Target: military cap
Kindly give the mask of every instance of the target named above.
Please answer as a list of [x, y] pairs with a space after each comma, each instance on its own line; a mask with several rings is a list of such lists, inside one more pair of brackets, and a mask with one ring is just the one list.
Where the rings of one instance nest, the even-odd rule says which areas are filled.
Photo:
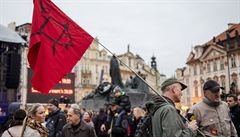
[[167, 87], [173, 84], [178, 83], [181, 85], [182, 89], [180, 90], [185, 90], [183, 89], [187, 88], [187, 86], [181, 82], [179, 81], [175, 78], [168, 78], [170, 79], [166, 79], [161, 85], [161, 90], [164, 91], [166, 87]]

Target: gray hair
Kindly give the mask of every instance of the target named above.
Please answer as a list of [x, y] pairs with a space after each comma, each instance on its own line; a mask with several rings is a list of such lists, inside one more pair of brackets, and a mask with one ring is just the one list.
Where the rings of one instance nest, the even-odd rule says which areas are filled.
[[74, 114], [79, 115], [80, 118], [81, 116], [81, 111], [79, 105], [76, 104], [72, 104], [70, 108], [73, 110]]

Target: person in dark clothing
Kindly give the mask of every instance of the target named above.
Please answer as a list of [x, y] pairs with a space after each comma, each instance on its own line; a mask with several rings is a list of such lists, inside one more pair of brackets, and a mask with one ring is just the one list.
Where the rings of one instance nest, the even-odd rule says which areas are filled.
[[239, 108], [240, 106], [240, 93], [237, 97], [238, 101], [237, 100], [238, 103]]
[[109, 120], [111, 121], [110, 124], [110, 129], [106, 132], [112, 137], [128, 137], [129, 119], [128, 115], [125, 113], [124, 112], [121, 116], [119, 113], [119, 102], [113, 101], [112, 100], [111, 107], [111, 111], [113, 112]]
[[100, 108], [99, 113], [96, 117], [96, 118], [93, 119], [95, 130], [98, 137], [108, 137], [108, 135], [106, 131], [101, 131], [100, 129], [102, 124], [104, 124], [107, 120], [107, 114], [106, 114], [104, 109], [102, 108]]
[[108, 136], [113, 137], [128, 137], [128, 136], [130, 132], [128, 132], [130, 127], [129, 121], [130, 117], [125, 113], [122, 113], [122, 115], [120, 115], [120, 110], [121, 108], [118, 101], [114, 100], [110, 100], [112, 101], [108, 104], [109, 107], [107, 111], [107, 119], [104, 124], [102, 124], [100, 129], [102, 132], [107, 131]]
[[19, 109], [14, 113], [13, 118], [13, 120], [11, 122], [9, 127], [2, 135], [2, 137], [16, 137], [21, 135], [22, 128], [23, 126], [23, 122], [26, 116], [26, 114], [25, 110], [21, 109]]
[[48, 137], [62, 137], [62, 131], [63, 127], [66, 123], [66, 117], [65, 113], [58, 108], [59, 103], [57, 99], [50, 99], [47, 106], [49, 113], [48, 118], [46, 124], [47, 129], [49, 130], [49, 134]]
[[152, 121], [152, 129], [153, 137], [192, 137], [196, 135], [197, 126], [197, 122], [193, 121], [187, 124], [186, 125], [182, 119], [182, 117], [177, 111], [174, 103], [179, 103], [181, 100], [182, 92], [187, 86], [176, 79], [174, 78], [170, 78], [166, 80], [161, 84], [162, 96], [154, 96], [153, 99], [152, 99], [154, 103], [150, 109], [149, 107], [149, 111], [152, 116], [151, 115]]
[[88, 125], [82, 120], [81, 119], [81, 111], [78, 105], [74, 103], [68, 111], [67, 116], [67, 120], [68, 124], [65, 125], [63, 129], [63, 137], [97, 137], [95, 132], [94, 128], [89, 125]]
[[231, 119], [237, 131], [238, 136], [240, 137], [240, 107], [238, 105], [237, 100], [237, 96], [233, 94], [229, 94], [227, 97], [227, 100], [226, 100], [230, 109], [230, 113]]
[[124, 114], [126, 112], [130, 112], [131, 110], [131, 103], [129, 97], [130, 96], [127, 96], [125, 92], [123, 92], [121, 88], [118, 86], [117, 86], [113, 89], [114, 99], [119, 105], [119, 109], [120, 111], [125, 110]]

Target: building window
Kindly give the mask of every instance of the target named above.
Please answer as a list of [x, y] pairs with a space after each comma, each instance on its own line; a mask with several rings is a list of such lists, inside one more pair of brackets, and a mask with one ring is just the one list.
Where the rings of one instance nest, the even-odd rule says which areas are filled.
[[100, 72], [98, 70], [98, 65], [96, 65], [96, 73]]
[[194, 75], [197, 75], [197, 66], [195, 64], [194, 69]]
[[196, 97], [200, 96], [198, 94], [198, 82], [196, 81], [194, 81], [194, 87], [195, 97]]
[[231, 56], [231, 66], [232, 68], [236, 68], [236, 61], [234, 56]]
[[191, 104], [191, 98], [189, 97], [187, 97], [187, 104]]
[[237, 83], [238, 79], [238, 75], [235, 73], [234, 72], [231, 76], [232, 84], [231, 82], [230, 88], [230, 92], [233, 92], [231, 93], [236, 94], [238, 90], [238, 84]]
[[203, 74], [203, 64], [201, 64], [200, 67], [200, 74]]
[[187, 95], [191, 95], [190, 94], [189, 88], [186, 92]]
[[98, 53], [96, 53], [96, 55], [95, 59], [98, 59]]
[[211, 72], [211, 68], [210, 63], [207, 63], [207, 72], [210, 73]]
[[220, 62], [220, 70], [224, 70], [224, 59], [221, 59]]
[[226, 83], [225, 76], [222, 75], [221, 77], [220, 75], [221, 85], [223, 87], [227, 86], [226, 85]]
[[216, 71], [217, 71], [217, 60], [214, 60], [213, 63], [213, 70]]
[[131, 60], [132, 61], [133, 60], [129, 59], [128, 58], [129, 64], [130, 69], [132, 66]]
[[214, 75], [213, 80], [218, 82], [218, 78], [219, 77], [215, 76]]
[[104, 57], [102, 57], [105, 61], [106, 59], [106, 54], [101, 55]]

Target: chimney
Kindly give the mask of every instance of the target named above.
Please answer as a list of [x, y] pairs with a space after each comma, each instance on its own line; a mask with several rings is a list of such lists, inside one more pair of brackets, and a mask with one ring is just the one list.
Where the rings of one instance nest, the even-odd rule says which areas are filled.
[[12, 22], [8, 24], [8, 28], [14, 31], [15, 31], [16, 27], [16, 22]]

